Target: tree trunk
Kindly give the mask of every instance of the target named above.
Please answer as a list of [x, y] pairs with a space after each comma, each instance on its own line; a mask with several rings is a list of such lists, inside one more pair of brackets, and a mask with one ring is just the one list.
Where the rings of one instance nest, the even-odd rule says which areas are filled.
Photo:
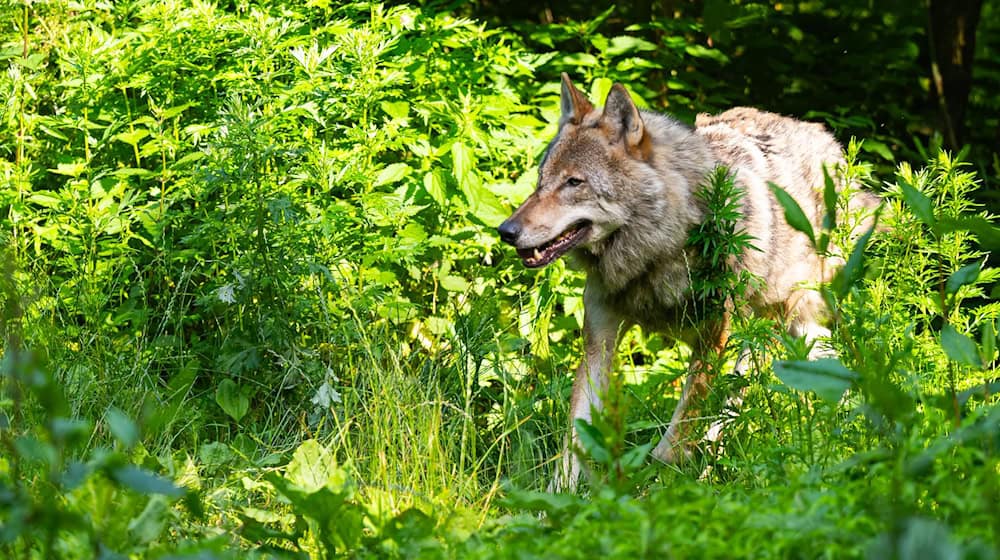
[[976, 32], [980, 17], [983, 0], [928, 0], [928, 29], [931, 69], [931, 99], [939, 107], [946, 144], [955, 151], [961, 147], [965, 130], [964, 121], [971, 85]]

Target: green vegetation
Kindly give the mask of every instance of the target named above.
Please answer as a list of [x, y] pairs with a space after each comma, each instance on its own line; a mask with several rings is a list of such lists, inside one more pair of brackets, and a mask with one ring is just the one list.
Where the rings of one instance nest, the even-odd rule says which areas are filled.
[[[577, 495], [543, 493], [566, 432], [570, 376], [580, 352], [582, 278], [561, 260], [539, 271], [524, 270], [492, 230], [533, 187], [538, 157], [557, 126], [559, 71], [568, 71], [601, 100], [615, 79], [681, 118], [751, 100], [748, 88], [719, 78], [752, 62], [719, 44], [759, 48], [778, 39], [745, 32], [765, 20], [793, 34], [777, 7], [751, 3], [719, 20], [684, 13], [615, 33], [612, 10], [587, 21], [495, 27], [441, 9], [371, 4], [170, 1], [0, 2], [0, 335], [0, 554], [5, 558], [593, 557], [1000, 558], [1000, 405], [997, 401], [998, 270], [988, 260], [1000, 245], [1000, 232], [982, 206], [997, 165], [981, 144], [965, 153], [974, 164], [940, 150], [940, 134], [905, 131], [920, 118], [913, 106], [849, 104], [879, 74], [886, 98], [920, 81], [883, 65], [917, 66], [908, 42], [856, 57], [884, 56], [848, 78], [827, 72], [823, 83], [804, 73], [767, 108], [828, 120], [850, 144], [847, 168], [832, 171], [884, 193], [881, 228], [852, 241], [844, 199], [828, 196], [824, 228], [808, 232], [818, 250], [846, 255], [846, 266], [829, 286], [817, 286], [830, 305], [836, 359], [805, 362], [809, 349], [768, 320], [736, 316], [728, 359], [747, 349], [755, 366], [749, 380], [730, 375], [716, 387], [717, 415], [728, 392], [744, 390], [743, 412], [728, 425], [724, 449], [700, 454], [682, 468], [652, 464], [645, 455], [671, 415], [688, 350], [635, 330], [627, 334], [607, 412], [583, 427], [588, 481]], [[720, 261], [749, 242], [733, 229], [732, 186], [720, 172], [703, 193], [716, 218], [691, 239]], [[702, 286], [707, 298], [739, 297], [740, 277], [707, 275]], [[781, 51], [792, 58], [824, 55], [807, 33]], [[1000, 95], [974, 86], [969, 107], [997, 106]], [[920, 30], [880, 19], [893, 40]], [[836, 105], [823, 89], [839, 78], [847, 82]], [[778, 83], [798, 69], [776, 58]], [[702, 39], [720, 25], [729, 31], [713, 44]], [[831, 21], [861, 13], [831, 11]]]

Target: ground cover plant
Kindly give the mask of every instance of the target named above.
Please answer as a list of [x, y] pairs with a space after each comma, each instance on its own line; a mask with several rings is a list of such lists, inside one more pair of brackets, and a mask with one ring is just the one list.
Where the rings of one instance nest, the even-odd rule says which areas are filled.
[[[625, 338], [607, 411], [582, 428], [588, 480], [577, 494], [543, 493], [567, 428], [567, 397], [579, 349], [582, 277], [564, 262], [529, 272], [501, 245], [493, 229], [533, 187], [535, 166], [558, 116], [557, 71], [570, 71], [600, 100], [616, 79], [655, 100], [643, 76], [669, 60], [693, 91], [723, 87], [697, 65], [722, 54], [695, 41], [705, 23], [696, 17], [662, 22], [675, 32], [658, 45], [640, 32], [605, 37], [600, 19], [579, 24], [597, 55], [538, 48], [539, 29], [529, 38], [439, 9], [362, 3], [0, 2], [0, 241], [0, 329], [4, 339], [0, 401], [0, 553], [9, 558], [592, 557], [750, 557], [993, 558], [1000, 555], [1000, 409], [997, 405], [997, 271], [987, 259], [1000, 243], [994, 217], [973, 202], [983, 174], [954, 154], [927, 147], [915, 163], [899, 163], [883, 137], [850, 142], [847, 167], [830, 171], [880, 192], [886, 201], [875, 232], [850, 240], [844, 201], [828, 195], [823, 229], [805, 231], [820, 252], [841, 252], [847, 264], [830, 286], [817, 286], [829, 303], [836, 359], [807, 362], [808, 348], [765, 320], [738, 316], [726, 361], [749, 348], [755, 366], [749, 378], [727, 377], [714, 397], [716, 418], [728, 391], [744, 390], [744, 409], [729, 425], [723, 449], [706, 449], [680, 468], [654, 464], [645, 458], [676, 403], [688, 349], [634, 330]], [[691, 242], [720, 261], [743, 246], [729, 202], [736, 195], [723, 172], [704, 188], [713, 217]], [[724, 275], [702, 278], [705, 297], [738, 296], [742, 279]], [[720, 90], [720, 98], [674, 98], [687, 116], [744, 95]], [[549, 29], [554, 46], [572, 26]]]

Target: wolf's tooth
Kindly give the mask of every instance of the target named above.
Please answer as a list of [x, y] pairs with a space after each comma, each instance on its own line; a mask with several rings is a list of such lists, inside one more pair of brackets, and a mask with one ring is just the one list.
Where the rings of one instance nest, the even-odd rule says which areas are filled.
[[534, 252], [533, 256], [535, 260], [541, 259], [541, 254], [538, 248], [534, 248]]

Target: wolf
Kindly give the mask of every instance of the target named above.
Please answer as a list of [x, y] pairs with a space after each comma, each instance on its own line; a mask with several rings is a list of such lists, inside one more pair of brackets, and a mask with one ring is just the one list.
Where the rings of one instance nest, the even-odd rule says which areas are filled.
[[[814, 340], [830, 334], [820, 323], [825, 307], [821, 296], [807, 285], [829, 280], [838, 263], [817, 256], [805, 235], [789, 227], [769, 183], [781, 186], [794, 198], [817, 229], [823, 216], [823, 167], [843, 164], [842, 147], [823, 126], [743, 106], [713, 116], [701, 114], [692, 128], [667, 115], [639, 109], [625, 87], [617, 83], [609, 91], [603, 109], [597, 108], [562, 74], [558, 131], [541, 158], [536, 189], [497, 229], [501, 240], [513, 246], [526, 268], [542, 267], [571, 252], [586, 274], [584, 294], [584, 355], [577, 370], [570, 402], [570, 421], [585, 419], [601, 407], [619, 337], [632, 324], [684, 342], [692, 347], [692, 358], [681, 395], [670, 422], [651, 456], [664, 462], [676, 463], [688, 455], [683, 428], [694, 409], [691, 403], [707, 394], [713, 373], [709, 358], [724, 351], [728, 335], [728, 311], [716, 318], [692, 317], [691, 270], [698, 266], [698, 255], [687, 244], [690, 230], [706, 218], [706, 208], [694, 194], [712, 170], [725, 165], [743, 192], [739, 227], [752, 237], [756, 250], [747, 251], [734, 262], [736, 271], [745, 270], [764, 281], [746, 295], [752, 312], [780, 319], [791, 335]], [[549, 489], [574, 488], [582, 468], [570, 448], [579, 441], [574, 430]], [[851, 209], [871, 208], [878, 204], [873, 194], [859, 190], [850, 200]]]

